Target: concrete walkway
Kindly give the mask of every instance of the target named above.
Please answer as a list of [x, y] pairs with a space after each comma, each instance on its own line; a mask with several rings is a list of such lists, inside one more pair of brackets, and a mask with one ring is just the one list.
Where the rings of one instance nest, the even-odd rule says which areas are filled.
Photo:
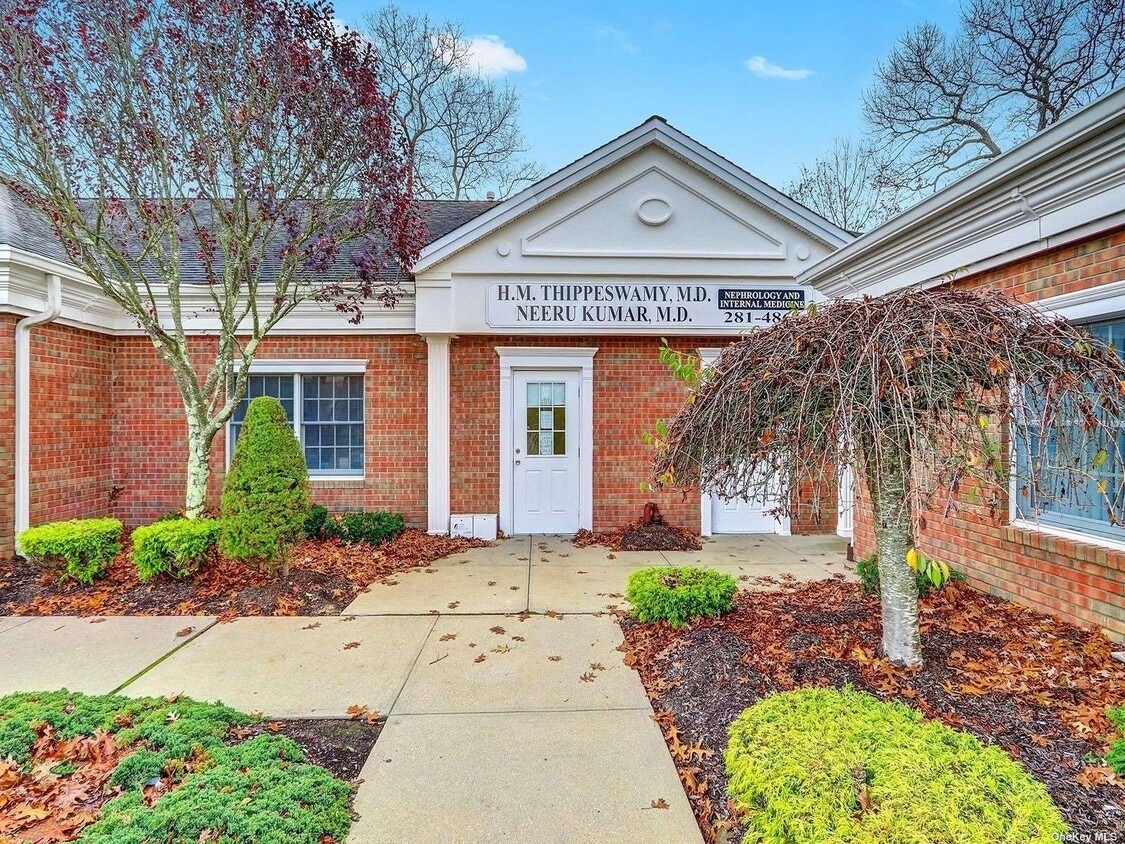
[[0, 618], [0, 692], [65, 687], [79, 691], [163, 695], [181, 693], [279, 717], [343, 717], [356, 704], [390, 717], [363, 771], [349, 844], [394, 844], [410, 840], [459, 844], [510, 841], [560, 842], [700, 842], [700, 834], [638, 676], [620, 661], [621, 632], [608, 609], [627, 606], [623, 596], [629, 571], [648, 565], [701, 565], [732, 573], [749, 588], [769, 588], [768, 578], [818, 579], [844, 572], [843, 541], [832, 537], [727, 537], [707, 543], [700, 553], [610, 552], [600, 547], [577, 548], [558, 536], [514, 538], [404, 573], [361, 594], [341, 617], [242, 618], [223, 625], [210, 618]]

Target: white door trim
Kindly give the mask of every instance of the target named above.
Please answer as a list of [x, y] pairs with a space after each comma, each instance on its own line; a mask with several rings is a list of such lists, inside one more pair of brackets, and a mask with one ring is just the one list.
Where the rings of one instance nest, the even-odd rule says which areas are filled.
[[538, 370], [567, 369], [580, 370], [581, 376], [579, 434], [579, 528], [593, 529], [593, 359], [598, 350], [594, 347], [496, 347], [499, 363], [500, 385], [500, 432], [499, 464], [500, 498], [499, 528], [506, 534], [511, 534], [514, 520], [513, 493], [514, 480], [512, 471], [513, 451], [513, 394], [512, 375], [514, 370]]

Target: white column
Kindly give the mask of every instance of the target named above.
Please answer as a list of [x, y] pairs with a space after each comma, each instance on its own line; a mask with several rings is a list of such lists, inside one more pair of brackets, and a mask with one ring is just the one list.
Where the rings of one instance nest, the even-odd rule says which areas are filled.
[[47, 289], [44, 309], [18, 321], [15, 328], [14, 349], [15, 364], [14, 419], [15, 424], [14, 473], [14, 536], [18, 537], [21, 532], [30, 526], [30, 475], [31, 469], [30, 450], [31, 354], [31, 340], [30, 333], [32, 328], [55, 320], [61, 312], [62, 296], [61, 278], [57, 275], [47, 275]]
[[425, 335], [428, 350], [427, 367], [427, 450], [428, 474], [428, 532], [432, 534], [445, 534], [449, 532], [450, 507], [450, 335]]

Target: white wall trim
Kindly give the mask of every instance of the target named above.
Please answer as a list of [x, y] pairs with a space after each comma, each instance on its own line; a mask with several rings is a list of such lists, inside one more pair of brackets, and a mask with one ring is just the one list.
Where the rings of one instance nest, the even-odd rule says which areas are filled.
[[300, 374], [364, 374], [367, 366], [367, 359], [257, 359], [252, 361], [249, 370], [251, 374], [283, 374], [287, 375]]
[[1066, 529], [1023, 518], [1013, 518], [1008, 525], [1014, 528], [1028, 530], [1072, 540], [1086, 544], [1119, 551], [1125, 551], [1125, 541], [1115, 540], [1095, 534]]
[[1074, 322], [1089, 321], [1104, 318], [1110, 318], [1125, 311], [1125, 279], [1106, 284], [1096, 285], [1082, 290], [1045, 297], [1032, 303], [1034, 307], [1047, 313], [1059, 316]]
[[428, 532], [432, 534], [447, 534], [450, 529], [450, 458], [451, 454], [450, 395], [450, 335], [425, 335], [427, 350], [427, 510]]
[[578, 369], [581, 373], [580, 404], [579, 487], [579, 527], [593, 530], [593, 360], [598, 347], [496, 347], [499, 363], [500, 383], [499, 456], [500, 502], [499, 527], [506, 534], [511, 534], [514, 522], [513, 433], [514, 400], [512, 378], [514, 370]]

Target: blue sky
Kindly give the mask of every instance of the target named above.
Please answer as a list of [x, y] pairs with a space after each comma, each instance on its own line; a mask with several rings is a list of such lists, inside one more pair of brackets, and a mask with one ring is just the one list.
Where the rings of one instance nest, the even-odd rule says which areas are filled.
[[[497, 0], [399, 2], [405, 10], [428, 12], [432, 18], [461, 20], [467, 36], [476, 38], [482, 66], [516, 85], [524, 102], [522, 122], [534, 158], [553, 171], [655, 114], [779, 188], [796, 174], [799, 164], [819, 155], [837, 135], [856, 134], [861, 128], [860, 101], [878, 59], [885, 56], [901, 33], [927, 19], [951, 30], [957, 25], [957, 4], [948, 0], [841, 0], [837, 2], [702, 2], [698, 3], [618, 2], [501, 2]], [[375, 4], [359, 0], [336, 0], [337, 16], [354, 27]]]

